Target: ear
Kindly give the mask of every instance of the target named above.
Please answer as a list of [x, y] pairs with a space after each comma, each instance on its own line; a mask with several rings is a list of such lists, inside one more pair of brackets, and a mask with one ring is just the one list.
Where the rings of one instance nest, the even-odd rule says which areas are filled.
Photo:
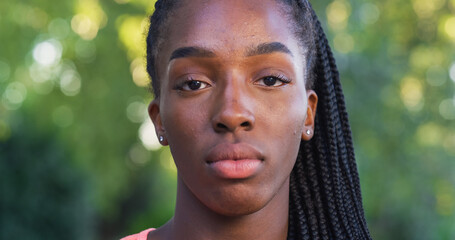
[[312, 90], [307, 90], [307, 113], [304, 125], [302, 136], [302, 140], [307, 141], [311, 140], [314, 134], [314, 128], [315, 118], [317, 107], [318, 97], [316, 93]]
[[[156, 134], [160, 143], [164, 146], [168, 145], [165, 129], [162, 123], [160, 112], [159, 99], [160, 98], [155, 98], [149, 105], [148, 110], [149, 116], [153, 123], [155, 128]], [[162, 141], [160, 141], [160, 137], [162, 137]]]

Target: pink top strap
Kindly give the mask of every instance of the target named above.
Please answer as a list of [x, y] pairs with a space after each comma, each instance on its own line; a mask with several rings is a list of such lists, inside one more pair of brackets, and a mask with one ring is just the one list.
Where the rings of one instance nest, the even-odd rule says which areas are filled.
[[119, 240], [147, 240], [147, 236], [149, 232], [155, 230], [155, 228], [150, 228], [148, 229], [143, 231], [137, 234], [132, 235], [125, 237]]

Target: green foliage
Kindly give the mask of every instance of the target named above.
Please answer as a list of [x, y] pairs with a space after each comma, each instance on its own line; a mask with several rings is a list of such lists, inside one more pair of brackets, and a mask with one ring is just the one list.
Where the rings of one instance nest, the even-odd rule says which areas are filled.
[[15, 119], [23, 122], [14, 132], [15, 134], [0, 145], [0, 156], [2, 160], [0, 164], [0, 180], [2, 186], [0, 230], [2, 239], [90, 239], [93, 235], [93, 210], [89, 203], [89, 193], [87, 183], [84, 179], [84, 174], [76, 169], [66, 160], [70, 157], [61, 145], [46, 133], [37, 131], [31, 120]]
[[[136, 0], [99, 1], [95, 0], [48, 1], [42, 0], [14, 1], [0, 1], [0, 141], [1, 220], [0, 225], [1, 238], [46, 239], [111, 239], [163, 224], [173, 213], [176, 172], [168, 149], [156, 149], [145, 111], [151, 96], [145, 87], [148, 81], [144, 68], [146, 16], [152, 12], [154, 1]], [[327, 32], [339, 66], [352, 126], [367, 218], [374, 239], [455, 239], [455, 233], [455, 94], [455, 0], [396, 0], [374, 1], [321, 0], [312, 2]]]
[[454, 92], [455, 70], [454, 28], [450, 27], [450, 19], [454, 19], [455, 7], [454, 1], [353, 1], [349, 2], [338, 0], [329, 5], [327, 13], [337, 13], [334, 9], [344, 5], [351, 13], [345, 28], [340, 28], [329, 20], [328, 27], [339, 65], [350, 115], [359, 167], [366, 213], [373, 237], [377, 239], [453, 239], [455, 235], [455, 178], [454, 172], [455, 144], [455, 96]]

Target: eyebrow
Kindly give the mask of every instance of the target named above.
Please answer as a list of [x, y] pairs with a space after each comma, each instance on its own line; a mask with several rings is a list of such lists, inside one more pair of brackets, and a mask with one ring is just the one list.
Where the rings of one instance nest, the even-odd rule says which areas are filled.
[[200, 47], [181, 47], [183, 48], [179, 48], [172, 52], [171, 56], [169, 60], [170, 61], [174, 59], [180, 58], [193, 57], [215, 57], [216, 55], [215, 53], [207, 49]]
[[[179, 48], [172, 52], [171, 56], [169, 60], [170, 61], [174, 59], [181, 58], [193, 57], [208, 58], [216, 57], [216, 54], [212, 51], [208, 49], [201, 47], [192, 46], [188, 47], [183, 47]], [[279, 42], [272, 42], [268, 43], [263, 43], [256, 46], [248, 49], [246, 55], [248, 57], [266, 54], [270, 54], [276, 52], [280, 52], [288, 54], [291, 56], [293, 56], [292, 52], [283, 44]]]
[[265, 54], [270, 54], [276, 52], [280, 52], [288, 54], [292, 56], [293, 56], [292, 52], [283, 44], [279, 42], [271, 42], [269, 43], [263, 43], [255, 47], [249, 49], [247, 52], [246, 56], [253, 56]]

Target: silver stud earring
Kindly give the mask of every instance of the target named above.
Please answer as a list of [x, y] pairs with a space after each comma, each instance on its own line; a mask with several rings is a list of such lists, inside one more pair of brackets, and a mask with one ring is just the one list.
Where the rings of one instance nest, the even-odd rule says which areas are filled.
[[163, 136], [159, 136], [159, 141], [162, 142], [164, 141], [164, 137]]
[[306, 132], [307, 135], [310, 135], [311, 134], [311, 130], [309, 129], [307, 129]]

